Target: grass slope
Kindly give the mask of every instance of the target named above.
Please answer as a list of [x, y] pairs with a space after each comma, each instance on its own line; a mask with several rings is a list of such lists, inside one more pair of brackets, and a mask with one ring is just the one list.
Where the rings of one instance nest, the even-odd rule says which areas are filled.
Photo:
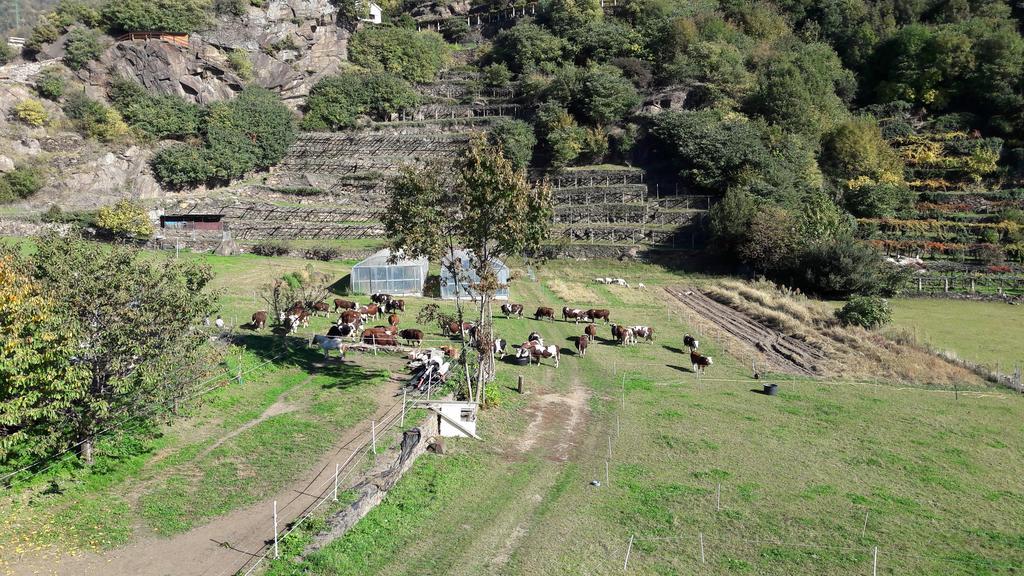
[[891, 301], [895, 325], [914, 332], [919, 340], [938, 349], [955, 352], [959, 357], [995, 368], [997, 362], [1006, 372], [1016, 363], [1024, 363], [1024, 307], [1010, 305], [1000, 302], [979, 302], [933, 299], [897, 299]]
[[[611, 289], [586, 285], [586, 278], [611, 268], [609, 263], [555, 263], [540, 272], [541, 284], [521, 283], [514, 288], [515, 300], [529, 304], [588, 304], [555, 296], [594, 293], [612, 303], [614, 318], [654, 325], [662, 336], [660, 343], [627, 349], [597, 344], [584, 359], [565, 354], [561, 367], [501, 368], [498, 383], [508, 389], [519, 373], [526, 375], [530, 395], [519, 396], [506, 390], [502, 407], [484, 413], [478, 428], [487, 443], [449, 442], [450, 456], [425, 456], [389, 497], [350, 533], [300, 564], [279, 560], [270, 574], [603, 574], [621, 571], [630, 534], [636, 536], [628, 571], [639, 574], [870, 574], [872, 547], [880, 547], [879, 574], [1012, 574], [1024, 569], [1024, 492], [1018, 480], [1024, 465], [1024, 402], [1017, 396], [984, 390], [957, 400], [953, 393], [886, 386], [826, 384], [807, 380], [785, 383], [778, 398], [752, 393], [762, 382], [747, 381], [743, 368], [720, 353], [716, 341], [702, 344], [717, 361], [708, 377], [699, 381], [685, 371], [675, 338], [687, 328], [654, 290], [604, 294]], [[591, 390], [589, 425], [575, 437], [576, 455], [567, 462], [551, 461], [549, 445], [521, 453], [515, 445], [530, 424], [529, 407], [540, 394], [568, 392], [573, 381]], [[583, 330], [571, 324], [500, 319], [499, 332], [515, 343], [535, 327], [549, 340], [570, 349], [568, 338]], [[651, 268], [634, 270], [650, 287], [677, 279]], [[612, 436], [611, 485], [589, 486], [590, 479], [604, 480], [608, 436]], [[704, 534], [708, 566], [699, 562], [699, 534]], [[715, 504], [721, 482], [721, 507]]]

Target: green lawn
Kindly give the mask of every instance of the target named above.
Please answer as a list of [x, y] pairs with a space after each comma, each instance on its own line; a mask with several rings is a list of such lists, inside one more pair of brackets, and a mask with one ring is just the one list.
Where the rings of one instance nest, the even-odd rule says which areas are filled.
[[935, 299], [899, 299], [891, 301], [894, 314], [894, 325], [914, 332], [919, 340], [938, 349], [955, 352], [959, 357], [995, 368], [997, 363], [1005, 371], [1016, 363], [1024, 363], [1024, 307], [1010, 305], [1000, 302], [981, 302]]

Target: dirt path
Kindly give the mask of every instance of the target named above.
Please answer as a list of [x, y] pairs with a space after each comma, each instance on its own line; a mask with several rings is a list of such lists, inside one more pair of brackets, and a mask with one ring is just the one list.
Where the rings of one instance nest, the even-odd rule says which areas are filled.
[[[306, 507], [318, 500], [320, 486], [333, 476], [335, 463], [345, 461], [352, 448], [366, 432], [369, 424], [360, 423], [340, 437], [337, 443], [323, 455], [317, 465], [278, 493], [259, 503], [234, 511], [207, 524], [169, 538], [144, 538], [125, 546], [102, 554], [81, 553], [76, 556], [64, 556], [57, 560], [49, 559], [36, 565], [25, 563], [14, 567], [14, 575], [47, 574], [90, 576], [132, 575], [137, 576], [225, 576], [233, 574], [254, 554], [260, 553], [268, 537], [272, 536], [272, 501], [278, 501], [279, 525], [283, 527], [302, 514]], [[394, 405], [394, 397], [399, 388], [398, 382], [389, 380], [377, 390], [374, 399], [379, 407], [373, 417], [379, 419]], [[278, 402], [271, 406], [261, 416], [228, 435], [236, 435], [273, 415], [268, 413], [274, 410], [288, 411], [288, 404]]]
[[805, 376], [816, 376], [822, 373], [821, 365], [827, 361], [826, 356], [818, 349], [804, 342], [794, 339], [756, 321], [741, 313], [710, 298], [694, 288], [665, 287], [667, 292], [686, 306], [727, 334], [740, 342], [753, 348], [761, 353], [773, 371]]

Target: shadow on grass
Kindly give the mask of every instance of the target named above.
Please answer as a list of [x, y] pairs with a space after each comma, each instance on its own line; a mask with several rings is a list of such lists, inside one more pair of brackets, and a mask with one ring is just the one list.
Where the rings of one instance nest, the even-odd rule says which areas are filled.
[[662, 345], [662, 348], [670, 352], [680, 354], [686, 354], [686, 353], [682, 348], [678, 348], [673, 346], [666, 345]]
[[361, 384], [374, 376], [377, 371], [349, 362], [343, 362], [335, 354], [325, 359], [320, 348], [309, 347], [309, 339], [304, 337], [269, 334], [243, 334], [235, 337], [235, 344], [242, 346], [264, 361], [270, 361], [281, 367], [295, 367], [312, 375], [321, 374], [335, 377], [330, 383], [322, 386], [326, 389], [342, 389]]
[[693, 373], [694, 371], [690, 368], [675, 365], [667, 364], [666, 367], [671, 368], [681, 372], [688, 373]]

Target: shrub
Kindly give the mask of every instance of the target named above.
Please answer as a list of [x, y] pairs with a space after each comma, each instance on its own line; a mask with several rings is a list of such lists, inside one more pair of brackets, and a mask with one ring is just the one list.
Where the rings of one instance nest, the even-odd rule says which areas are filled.
[[230, 66], [238, 75], [243, 80], [250, 80], [254, 77], [253, 64], [248, 54], [244, 49], [236, 48], [231, 51], [228, 56], [228, 62]]
[[580, 155], [586, 135], [584, 129], [578, 126], [573, 117], [563, 108], [554, 102], [548, 102], [541, 107], [537, 115], [537, 130], [540, 134], [547, 160], [552, 167], [559, 168], [569, 165]]
[[892, 313], [886, 300], [876, 296], [859, 296], [851, 299], [839, 310], [834, 313], [843, 324], [860, 326], [867, 329], [873, 329], [890, 323], [892, 319]]
[[493, 88], [501, 88], [508, 85], [512, 78], [511, 72], [504, 63], [499, 62], [488, 65], [481, 70], [481, 78], [485, 86]]
[[342, 252], [339, 248], [331, 246], [320, 246], [310, 248], [305, 251], [304, 256], [306, 259], [326, 261], [336, 260], [342, 258]]
[[522, 21], [509, 29], [505, 30], [496, 35], [490, 57], [493, 61], [505, 63], [512, 72], [521, 73], [545, 64], [557, 64], [563, 61], [570, 47], [565, 40], [532, 23]]
[[108, 0], [102, 8], [102, 14], [112, 33], [133, 32], [162, 32], [188, 34], [199, 30], [208, 23], [207, 9], [210, 4], [205, 0]]
[[417, 93], [405, 80], [386, 72], [350, 72], [322, 79], [311, 89], [306, 105], [306, 112], [303, 122], [303, 128], [317, 130], [329, 129], [335, 130], [352, 126], [357, 116], [367, 114], [378, 120], [385, 120], [390, 115], [415, 106], [419, 101]]
[[99, 31], [82, 28], [73, 28], [67, 36], [65, 43], [65, 53], [63, 59], [64, 64], [73, 70], [79, 70], [91, 61], [98, 59], [103, 49], [101, 45]]
[[518, 120], [505, 120], [494, 125], [489, 134], [489, 140], [494, 145], [500, 146], [506, 158], [510, 160], [517, 169], [525, 169], [528, 165], [532, 156], [534, 147], [537, 141], [532, 127], [525, 122]]
[[20, 101], [14, 108], [14, 113], [18, 120], [32, 127], [39, 127], [45, 125], [48, 121], [48, 114], [40, 101], [30, 98]]
[[66, 87], [66, 81], [63, 75], [59, 69], [55, 67], [47, 67], [41, 72], [37, 78], [34, 86], [37, 93], [42, 97], [52, 101], [58, 101], [64, 94]]
[[290, 247], [287, 243], [280, 241], [264, 241], [254, 245], [251, 249], [251, 253], [262, 256], [286, 256], [290, 251]]
[[73, 120], [77, 128], [87, 136], [106, 142], [114, 141], [125, 135], [129, 129], [116, 110], [112, 109], [101, 102], [91, 99], [82, 93], [77, 92], [67, 98], [62, 109], [68, 117]]
[[16, 54], [13, 48], [6, 42], [0, 42], [0, 65], [6, 64], [12, 60]]
[[181, 98], [170, 95], [153, 95], [140, 85], [132, 81], [124, 79], [114, 79], [107, 93], [110, 101], [129, 125], [147, 135], [158, 139], [190, 136], [199, 133], [200, 111], [198, 106]]
[[244, 15], [249, 4], [248, 0], [214, 0], [213, 5], [214, 12], [219, 15], [234, 16], [239, 17]]
[[294, 114], [283, 104], [278, 96], [263, 88], [249, 86], [230, 102], [211, 105], [207, 113], [205, 131], [211, 178], [227, 182], [255, 169], [264, 169], [277, 163], [284, 155], [295, 136]]
[[27, 198], [37, 192], [44, 184], [43, 172], [39, 169], [21, 166], [10, 172], [0, 176], [0, 203], [5, 203]]
[[210, 167], [203, 149], [192, 145], [184, 144], [176, 144], [163, 149], [156, 153], [150, 161], [150, 165], [156, 179], [163, 185], [170, 188], [180, 188], [197, 186], [207, 181], [210, 177]]
[[46, 223], [60, 223], [64, 222], [65, 217], [61, 208], [57, 205], [53, 203], [41, 216], [41, 220]]
[[363, 28], [353, 35], [349, 44], [349, 57], [352, 62], [369, 69], [387, 71], [411, 82], [429, 82], [434, 80], [439, 72], [448, 62], [450, 58], [449, 49], [442, 36], [434, 32], [419, 32], [409, 29], [383, 26]]
[[63, 28], [58, 25], [56, 16], [53, 14], [43, 14], [38, 20], [26, 42], [26, 48], [30, 51], [39, 51], [46, 45], [55, 42], [60, 36]]
[[607, 156], [609, 149], [609, 143], [607, 134], [602, 128], [598, 127], [584, 129], [581, 144], [580, 156], [583, 161], [589, 163], [600, 163]]
[[97, 226], [117, 236], [148, 238], [153, 232], [152, 223], [144, 207], [139, 203], [128, 200], [122, 200], [111, 206], [102, 207], [98, 212], [96, 220]]

